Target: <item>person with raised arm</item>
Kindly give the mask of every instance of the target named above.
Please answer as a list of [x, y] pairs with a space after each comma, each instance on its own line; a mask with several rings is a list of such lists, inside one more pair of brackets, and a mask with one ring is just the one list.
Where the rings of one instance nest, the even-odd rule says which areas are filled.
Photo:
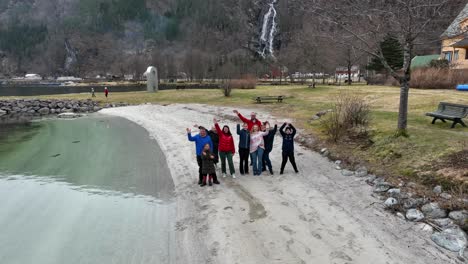
[[271, 175], [275, 174], [273, 173], [272, 164], [269, 155], [271, 152], [273, 148], [273, 144], [275, 135], [277, 131], [277, 125], [276, 123], [272, 129], [268, 121], [264, 121], [262, 128], [262, 131], [269, 131], [268, 135], [264, 136], [265, 152], [264, 150], [262, 162], [263, 166], [262, 167], [262, 171], [266, 171], [267, 167]]
[[256, 125], [260, 128], [262, 124], [262, 122], [256, 118], [256, 114], [255, 112], [251, 112], [250, 119], [248, 119], [241, 114], [236, 110], [233, 110], [233, 111], [240, 119], [240, 120], [248, 125], [248, 130], [251, 131], [254, 125]]
[[191, 135], [191, 130], [190, 128], [186, 128], [187, 135], [189, 141], [195, 142], [196, 148], [196, 157], [199, 168], [199, 179], [198, 184], [201, 185], [203, 180], [202, 169], [202, 157], [201, 157], [203, 149], [206, 143], [210, 145], [210, 149], [213, 149], [213, 144], [211, 139], [208, 135], [205, 128], [204, 127], [200, 127], [199, 132], [200, 133], [194, 136]]
[[250, 132], [249, 132], [247, 123], [243, 123], [242, 128], [241, 130], [240, 125], [241, 124], [237, 124], [237, 133], [239, 136], [239, 141], [238, 150], [240, 158], [239, 168], [240, 172], [241, 175], [248, 174], [249, 174], [249, 163], [248, 163], [250, 151]]
[[288, 160], [288, 158], [293, 167], [295, 172], [297, 173], [299, 172], [296, 165], [295, 161], [294, 150], [294, 137], [296, 133], [296, 129], [295, 128], [291, 123], [287, 123], [285, 122], [280, 128], [280, 132], [283, 138], [282, 149], [282, 162], [280, 172], [281, 175], [282, 173], [283, 175], [285, 166]]
[[259, 126], [255, 124], [252, 128], [252, 130], [250, 136], [250, 152], [252, 160], [253, 166], [253, 170], [254, 176], [260, 176], [262, 172], [262, 161], [263, 153], [265, 148], [264, 141], [263, 137], [267, 135], [268, 135], [269, 131], [261, 132]]
[[230, 131], [230, 129], [227, 125], [223, 126], [222, 131], [216, 118], [214, 118], [213, 121], [219, 137], [219, 155], [221, 159], [221, 168], [223, 177], [226, 177], [226, 159], [227, 159], [231, 176], [234, 180], [236, 178], [235, 174], [235, 170], [233, 160], [233, 156], [235, 153], [235, 149], [233, 137]]
[[[207, 134], [209, 135], [211, 139], [213, 144], [213, 148], [211, 150], [214, 156], [215, 157], [213, 161], [216, 168], [219, 161], [219, 155], [218, 151], [219, 145], [219, 137], [217, 133], [216, 129], [213, 125], [211, 129], [212, 130], [207, 130]], [[195, 124], [194, 127], [199, 129], [204, 126], [200, 126], [197, 124]]]

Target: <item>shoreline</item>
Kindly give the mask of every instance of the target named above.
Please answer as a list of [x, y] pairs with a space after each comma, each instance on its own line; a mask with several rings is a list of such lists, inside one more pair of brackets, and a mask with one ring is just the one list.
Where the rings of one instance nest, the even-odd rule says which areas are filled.
[[[158, 143], [165, 155], [175, 186], [177, 217], [175, 224], [177, 247], [170, 263], [358, 263], [458, 263], [455, 254], [439, 249], [417, 225], [398, 218], [383, 210], [382, 201], [371, 196], [371, 188], [364, 183], [363, 179], [341, 176], [340, 172], [334, 169], [334, 164], [319, 155], [296, 144], [296, 159], [301, 172], [297, 175], [291, 173], [292, 169], [287, 166], [284, 175], [278, 176], [281, 138], [275, 137], [274, 149], [271, 155], [276, 175], [264, 174], [260, 177], [240, 176], [236, 180], [221, 178], [221, 186], [200, 188], [196, 183], [197, 166], [194, 157], [194, 145], [186, 139], [185, 128], [197, 123], [201, 125], [209, 125], [214, 115], [220, 118], [222, 124], [226, 123], [234, 128], [232, 109], [202, 105], [144, 105], [121, 108], [105, 109], [99, 113], [121, 116], [145, 128]], [[260, 120], [275, 120], [277, 119], [261, 111], [258, 115]], [[247, 113], [251, 110], [239, 109], [240, 113]], [[235, 155], [235, 165], [237, 169], [238, 159]]]

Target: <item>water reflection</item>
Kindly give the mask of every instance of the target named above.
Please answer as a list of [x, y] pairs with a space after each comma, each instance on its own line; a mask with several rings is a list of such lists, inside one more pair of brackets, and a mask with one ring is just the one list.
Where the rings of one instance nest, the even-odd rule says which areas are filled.
[[73, 263], [115, 263], [119, 264], [136, 263], [171, 263], [173, 257], [171, 253], [174, 246], [174, 227], [171, 221], [175, 216], [175, 207], [173, 203], [159, 202], [151, 196], [137, 195], [74, 185], [64, 182], [59, 182], [53, 177], [39, 177], [15, 175], [0, 177], [0, 198], [2, 202], [0, 209], [0, 224], [2, 231], [0, 238], [0, 263], [18, 264], [23, 263], [52, 264]]
[[168, 199], [173, 195], [174, 185], [168, 169], [165, 158], [156, 142], [148, 137], [146, 130], [131, 122], [121, 118], [102, 116], [97, 114], [75, 120], [47, 120], [39, 122], [34, 122], [19, 126], [2, 127], [4, 132], [0, 132], [0, 171], [9, 174], [34, 175], [47, 175], [76, 186], [94, 186], [101, 190], [107, 190], [151, 196], [160, 199]]

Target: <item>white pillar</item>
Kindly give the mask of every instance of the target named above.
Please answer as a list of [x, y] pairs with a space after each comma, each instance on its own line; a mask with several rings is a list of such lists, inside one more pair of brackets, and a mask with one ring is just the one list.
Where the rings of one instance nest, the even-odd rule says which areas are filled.
[[158, 75], [157, 68], [153, 66], [149, 66], [147, 69], [147, 70], [144, 75], [147, 77], [147, 91], [150, 92], [154, 92], [158, 91]]

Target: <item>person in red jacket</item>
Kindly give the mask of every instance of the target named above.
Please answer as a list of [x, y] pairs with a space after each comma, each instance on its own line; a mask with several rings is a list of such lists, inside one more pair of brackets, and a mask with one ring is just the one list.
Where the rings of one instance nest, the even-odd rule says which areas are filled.
[[104, 91], [106, 99], [108, 97], [109, 91], [107, 87], [105, 87]]
[[221, 131], [218, 122], [215, 117], [213, 120], [219, 137], [219, 143], [218, 147], [219, 151], [219, 155], [221, 159], [221, 168], [223, 177], [226, 177], [226, 159], [227, 157], [230, 173], [232, 178], [236, 178], [235, 174], [235, 170], [233, 160], [233, 156], [235, 152], [234, 140], [229, 128], [226, 124]]
[[251, 113], [251, 119], [247, 119], [236, 110], [233, 110], [233, 111], [242, 121], [248, 125], [248, 130], [251, 131], [253, 126], [256, 125], [259, 127], [263, 126], [262, 125], [262, 122], [256, 118], [256, 113], [254, 112]]

